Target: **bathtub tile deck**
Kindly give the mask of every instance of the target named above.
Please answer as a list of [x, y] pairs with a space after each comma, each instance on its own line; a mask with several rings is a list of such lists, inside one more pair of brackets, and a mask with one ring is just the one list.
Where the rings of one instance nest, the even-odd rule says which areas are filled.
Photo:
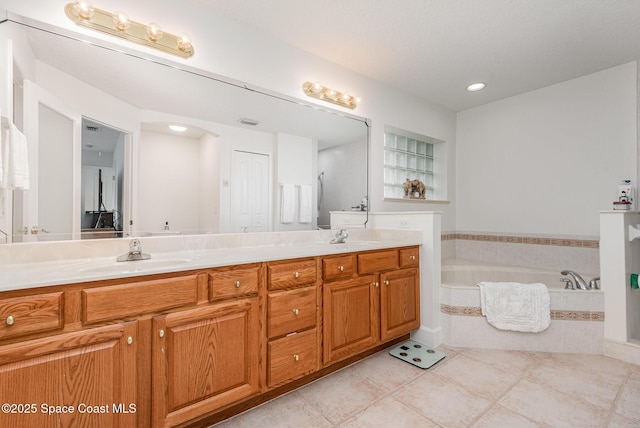
[[448, 356], [430, 370], [422, 370], [401, 361], [383, 351], [313, 383], [221, 423], [215, 428], [240, 427], [256, 427], [265, 428], [302, 425], [324, 427], [507, 427], [640, 427], [640, 366], [598, 355], [593, 355], [440, 347]]

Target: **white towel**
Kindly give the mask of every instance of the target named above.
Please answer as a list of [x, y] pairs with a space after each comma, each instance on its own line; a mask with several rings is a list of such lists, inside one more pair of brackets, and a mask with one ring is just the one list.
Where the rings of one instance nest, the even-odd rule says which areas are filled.
[[281, 196], [280, 223], [285, 224], [292, 223], [294, 218], [295, 210], [295, 186], [291, 184], [282, 184], [281, 187]]
[[301, 185], [299, 191], [299, 223], [303, 224], [312, 222], [312, 185]]
[[481, 293], [481, 304], [482, 314], [486, 316], [489, 323], [498, 329], [526, 332], [541, 332], [550, 326], [550, 297], [546, 285], [540, 283], [526, 284], [503, 282], [480, 282], [479, 285]]
[[25, 190], [29, 189], [29, 183], [28, 149], [26, 137], [11, 123], [2, 119], [1, 129], [0, 150], [2, 161], [2, 173], [0, 176], [0, 187], [11, 189], [21, 189]]

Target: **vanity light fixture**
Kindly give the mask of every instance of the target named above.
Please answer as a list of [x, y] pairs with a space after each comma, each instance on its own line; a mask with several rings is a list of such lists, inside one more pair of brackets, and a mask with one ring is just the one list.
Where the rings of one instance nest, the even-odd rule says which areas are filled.
[[96, 8], [87, 0], [79, 0], [65, 5], [65, 12], [68, 18], [78, 25], [124, 39], [145, 46], [150, 47], [185, 58], [193, 57], [194, 49], [189, 36], [183, 33], [177, 35], [163, 32], [160, 26], [156, 22], [145, 25], [129, 19], [126, 13], [119, 11], [113, 13]]
[[187, 130], [187, 127], [178, 125], [169, 125], [169, 128], [174, 131], [177, 132], [183, 132]]
[[312, 97], [335, 104], [352, 109], [355, 109], [360, 102], [360, 98], [351, 95], [346, 92], [342, 92], [326, 87], [315, 82], [306, 81], [302, 86], [302, 91], [308, 96]]
[[473, 83], [467, 86], [467, 91], [472, 92], [478, 91], [484, 89], [486, 86], [486, 84], [482, 82], [476, 82], [478, 83]]

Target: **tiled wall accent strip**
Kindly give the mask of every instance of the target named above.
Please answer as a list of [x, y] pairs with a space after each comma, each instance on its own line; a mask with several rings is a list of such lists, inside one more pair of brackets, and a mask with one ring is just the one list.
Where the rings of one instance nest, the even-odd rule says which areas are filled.
[[[575, 311], [563, 310], [551, 310], [550, 314], [552, 320], [588, 321], [597, 321], [604, 322], [604, 312]], [[481, 308], [477, 307], [449, 306], [451, 305], [441, 304], [441, 312], [448, 315], [457, 316], [482, 316]]]
[[591, 248], [595, 249], [599, 248], [599, 240], [589, 240], [571, 239], [547, 237], [537, 237], [498, 235], [477, 234], [467, 233], [446, 233], [441, 235], [441, 241], [458, 239], [463, 240], [470, 240], [490, 242], [512, 243], [523, 244], [548, 245], [554, 246], [571, 247]]

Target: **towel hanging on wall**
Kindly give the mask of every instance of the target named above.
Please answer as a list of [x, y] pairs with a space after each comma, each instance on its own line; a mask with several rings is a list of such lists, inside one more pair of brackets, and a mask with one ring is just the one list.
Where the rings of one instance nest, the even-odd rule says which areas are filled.
[[526, 284], [507, 282], [480, 282], [479, 285], [481, 293], [481, 307], [482, 313], [490, 324], [499, 329], [523, 332], [541, 332], [550, 326], [550, 297], [546, 285], [540, 283]]
[[285, 224], [293, 223], [295, 211], [295, 186], [291, 184], [281, 184], [281, 202], [280, 219], [280, 223]]
[[0, 123], [0, 187], [10, 189], [20, 189], [25, 190], [29, 189], [28, 147], [26, 138], [23, 133], [19, 131], [15, 125], [9, 121], [7, 117], [2, 117]]
[[301, 185], [299, 191], [299, 223], [303, 224], [312, 223], [312, 185]]

